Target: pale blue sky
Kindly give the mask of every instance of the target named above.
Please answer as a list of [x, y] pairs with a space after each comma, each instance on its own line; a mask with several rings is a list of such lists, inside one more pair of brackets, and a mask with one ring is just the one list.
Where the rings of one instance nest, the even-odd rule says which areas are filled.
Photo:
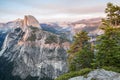
[[43, 22], [58, 21], [71, 21], [78, 20], [86, 18], [99, 17], [103, 17], [105, 16], [104, 11], [105, 8], [107, 3], [110, 2], [114, 3], [115, 4], [120, 5], [120, 0], [0, 0], [0, 22], [5, 22], [17, 19], [18, 18], [23, 18], [25, 14], [26, 15], [32, 15], [36, 17], [39, 21], [39, 22]]

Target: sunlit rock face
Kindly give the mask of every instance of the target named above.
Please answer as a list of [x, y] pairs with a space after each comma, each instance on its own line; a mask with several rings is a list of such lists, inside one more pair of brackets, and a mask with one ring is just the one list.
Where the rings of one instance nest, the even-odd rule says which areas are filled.
[[18, 18], [18, 19], [11, 21], [10, 21], [6, 23], [0, 23], [0, 31], [5, 31], [3, 32], [8, 31], [9, 31], [15, 28], [21, 27], [23, 29], [28, 26], [32, 26], [37, 27], [40, 29], [41, 29], [41, 25], [40, 27], [38, 20], [34, 17], [31, 15], [25, 15], [23, 19]]
[[15, 29], [7, 35], [3, 45], [3, 47], [0, 53], [2, 58], [3, 57], [6, 58], [8, 61], [13, 62], [14, 65], [13, 66], [12, 75], [16, 76], [20, 76], [20, 78], [24, 79], [28, 76], [43, 78], [44, 77], [48, 77], [52, 79], [53, 79], [62, 74], [68, 71], [67, 62], [67, 53], [65, 52], [69, 49], [69, 45], [70, 46], [68, 41], [65, 41], [61, 40], [60, 36], [54, 34], [43, 30], [39, 28], [41, 26], [35, 26], [38, 24], [35, 24], [31, 22], [33, 21], [34, 23], [34, 19], [29, 21], [29, 17], [28, 20], [27, 24], [26, 22], [26, 28], [24, 32], [22, 28], [17, 28]]
[[30, 15], [26, 15], [25, 17], [24, 15], [24, 25], [25, 27], [29, 26], [33, 26], [36, 27], [41, 28], [38, 21], [37, 22], [36, 18]]

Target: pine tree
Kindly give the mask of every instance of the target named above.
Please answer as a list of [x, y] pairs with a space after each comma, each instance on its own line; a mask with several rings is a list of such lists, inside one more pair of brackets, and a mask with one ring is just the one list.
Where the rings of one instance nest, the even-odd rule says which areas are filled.
[[97, 49], [98, 51], [96, 57], [97, 57], [96, 62], [99, 67], [104, 66], [111, 66], [120, 67], [120, 63], [119, 65], [120, 61], [120, 28], [107, 27], [105, 30], [105, 34], [101, 35], [99, 38], [99, 42], [101, 42], [97, 45]]
[[120, 24], [120, 7], [116, 5], [111, 4], [113, 3], [108, 3], [107, 6], [106, 10], [105, 8], [105, 12], [107, 15], [107, 19], [105, 20], [110, 21], [108, 22], [112, 24], [110, 25], [117, 26]]
[[69, 56], [69, 60], [68, 58], [69, 62], [69, 67], [70, 71], [74, 71], [82, 69], [82, 68], [91, 67], [90, 63], [91, 63], [93, 57], [93, 53], [91, 49], [91, 45], [89, 41], [90, 38], [88, 37], [88, 33], [84, 31], [80, 31], [82, 32], [77, 33], [75, 37], [74, 36], [74, 41], [70, 48], [69, 52], [68, 50]]
[[118, 26], [119, 26], [120, 20], [120, 14], [116, 13], [116, 11], [120, 11], [120, 7], [112, 4], [113, 3], [108, 3], [107, 6], [106, 10], [105, 10], [107, 14], [107, 18], [108, 18], [107, 20], [103, 19], [102, 22], [103, 22], [102, 25], [101, 29], [104, 30], [104, 34], [100, 36], [99, 36], [98, 40], [99, 44], [96, 47], [97, 51], [96, 55], [95, 64], [98, 64], [95, 66], [99, 67], [108, 66], [120, 67], [120, 63], [119, 65], [120, 61], [120, 27], [115, 27]]

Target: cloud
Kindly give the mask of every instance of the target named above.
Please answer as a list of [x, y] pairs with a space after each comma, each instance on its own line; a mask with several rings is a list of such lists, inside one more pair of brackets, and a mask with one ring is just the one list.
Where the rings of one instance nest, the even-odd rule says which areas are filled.
[[55, 13], [59, 13], [70, 14], [85, 14], [98, 13], [103, 13], [104, 12], [104, 8], [106, 7], [103, 6], [92, 6], [88, 7], [64, 7], [66, 8], [62, 7], [54, 7], [54, 9]]
[[[104, 14], [104, 10], [107, 2], [113, 0], [102, 0], [100, 1], [96, 0], [90, 1], [92, 0], [2, 0], [2, 2], [0, 4], [0, 19], [3, 18], [1, 19], [5, 18], [7, 21], [7, 17], [10, 18], [17, 17], [15, 18], [21, 17], [28, 14], [32, 15], [40, 19], [46, 19], [44, 20], [49, 19], [59, 19], [64, 18], [62, 19], [71, 18], [77, 18], [79, 16], [84, 16], [82, 17], [89, 16], [102, 16]], [[115, 2], [114, 0], [112, 1]], [[11, 17], [8, 17], [9, 16]]]

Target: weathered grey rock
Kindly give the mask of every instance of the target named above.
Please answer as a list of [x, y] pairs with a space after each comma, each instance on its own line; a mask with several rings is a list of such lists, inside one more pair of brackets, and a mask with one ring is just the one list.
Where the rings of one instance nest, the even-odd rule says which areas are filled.
[[84, 78], [84, 76], [77, 76], [79, 77], [75, 77], [68, 80], [92, 80], [89, 78]]
[[87, 78], [86, 78], [82, 76], [75, 77], [68, 80], [93, 80], [91, 79], [100, 80], [120, 80], [120, 73], [113, 72], [111, 71], [107, 71], [103, 69], [97, 69], [95, 70], [90, 72], [87, 76]]
[[[36, 27], [28, 26], [25, 32], [20, 28], [16, 28], [15, 30], [8, 34], [5, 40], [3, 48], [1, 52], [0, 51], [1, 56], [7, 58], [8, 61], [14, 62], [14, 68], [12, 72], [13, 75], [17, 75], [24, 79], [29, 75], [33, 77], [36, 76], [40, 77], [40, 78], [44, 77], [55, 78], [60, 75], [68, 71], [67, 62], [67, 55], [66, 51], [69, 47], [69, 43], [68, 42], [60, 43], [60, 38], [59, 36], [42, 30]], [[46, 40], [50, 35], [55, 36], [56, 36], [56, 42], [46, 43]]]

